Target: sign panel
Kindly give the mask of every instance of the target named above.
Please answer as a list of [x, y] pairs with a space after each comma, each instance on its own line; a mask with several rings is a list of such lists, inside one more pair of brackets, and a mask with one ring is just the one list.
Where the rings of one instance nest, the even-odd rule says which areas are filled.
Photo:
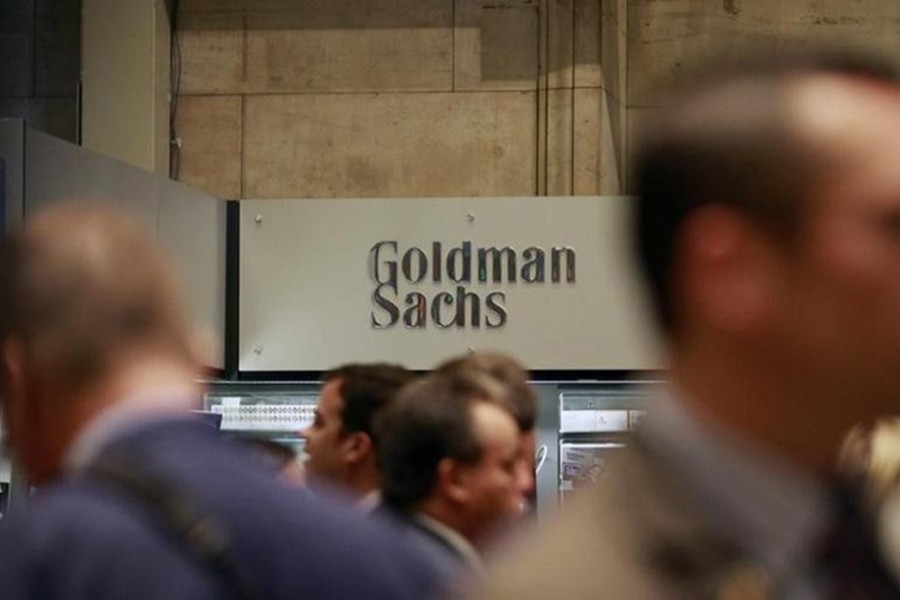
[[658, 369], [653, 333], [637, 279], [629, 265], [627, 197], [544, 197], [540, 198], [444, 198], [284, 200], [241, 203], [240, 284], [240, 369], [246, 371], [287, 371], [326, 370], [344, 362], [383, 360], [399, 362], [416, 369], [431, 369], [438, 361], [471, 349], [498, 349], [517, 355], [530, 369]]

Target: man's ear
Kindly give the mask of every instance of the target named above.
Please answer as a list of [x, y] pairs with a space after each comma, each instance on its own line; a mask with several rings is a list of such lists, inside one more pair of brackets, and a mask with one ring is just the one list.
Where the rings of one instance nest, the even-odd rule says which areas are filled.
[[18, 398], [22, 396], [26, 386], [26, 361], [24, 344], [17, 338], [11, 337], [3, 340], [0, 350], [0, 366], [4, 388], [4, 394], [9, 398]]
[[467, 484], [466, 467], [455, 460], [450, 458], [443, 458], [438, 464], [436, 472], [436, 485], [438, 490], [441, 495], [456, 504], [465, 504], [469, 499], [471, 494]]
[[719, 205], [709, 205], [699, 209], [687, 219], [680, 235], [678, 256], [682, 258], [676, 266], [676, 288], [682, 314], [694, 313], [693, 317], [701, 319], [716, 328], [744, 332], [757, 330], [768, 316], [774, 301], [774, 271], [778, 266], [771, 247], [772, 241], [750, 219], [731, 208]]
[[348, 434], [344, 442], [345, 455], [348, 462], [354, 464], [358, 464], [366, 460], [368, 457], [373, 455], [373, 445], [370, 435], [365, 432], [359, 431]]
[[6, 426], [11, 442], [20, 458], [28, 458], [33, 449], [27, 447], [38, 434], [40, 409], [35, 406], [35, 399], [29, 397], [29, 387], [34, 383], [30, 381], [29, 366], [25, 344], [20, 338], [10, 337], [3, 341], [0, 347], [0, 367], [2, 374], [4, 401], [4, 414], [6, 421]]

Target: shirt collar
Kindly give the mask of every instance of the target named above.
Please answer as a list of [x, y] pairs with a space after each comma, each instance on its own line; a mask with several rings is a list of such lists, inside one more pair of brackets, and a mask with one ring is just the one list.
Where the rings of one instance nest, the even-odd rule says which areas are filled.
[[671, 388], [649, 413], [641, 434], [649, 448], [702, 508], [713, 531], [733, 544], [751, 558], [765, 565], [777, 575], [791, 570], [808, 557], [831, 516], [826, 488], [811, 475], [787, 463], [761, 448], [738, 438], [708, 420], [703, 420], [677, 399], [684, 394]]
[[382, 503], [382, 498], [380, 490], [376, 489], [367, 493], [356, 502], [356, 507], [365, 514], [369, 514], [375, 511]]

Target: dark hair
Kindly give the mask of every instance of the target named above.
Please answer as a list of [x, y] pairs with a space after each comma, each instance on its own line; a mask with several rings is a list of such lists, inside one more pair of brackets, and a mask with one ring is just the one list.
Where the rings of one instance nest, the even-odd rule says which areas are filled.
[[528, 382], [528, 372], [523, 365], [510, 355], [489, 351], [476, 351], [449, 360], [439, 365], [435, 371], [446, 373], [469, 370], [486, 374], [495, 379], [506, 388], [505, 404], [516, 421], [520, 432], [529, 432], [535, 427], [538, 409], [538, 396]]
[[471, 408], [476, 402], [493, 402], [501, 392], [494, 381], [483, 375], [475, 376], [435, 372], [424, 379], [405, 387], [394, 403], [377, 418], [376, 425], [379, 441], [376, 451], [381, 477], [382, 497], [388, 506], [404, 512], [428, 497], [434, 486], [438, 465], [443, 458], [450, 458], [465, 464], [472, 464], [480, 460], [483, 450], [473, 428]]
[[340, 396], [343, 402], [342, 419], [342, 431], [346, 433], [359, 432], [367, 433], [375, 441], [375, 436], [372, 430], [372, 422], [375, 415], [389, 404], [403, 387], [415, 378], [414, 373], [399, 365], [383, 363], [371, 364], [347, 364], [325, 373], [324, 382], [338, 381]]
[[823, 171], [823, 158], [805, 143], [802, 135], [792, 130], [793, 119], [786, 96], [804, 76], [820, 74], [862, 78], [896, 84], [899, 76], [892, 65], [880, 59], [859, 54], [828, 51], [792, 53], [712, 67], [696, 74], [670, 93], [658, 118], [646, 124], [647, 136], [641, 140], [635, 153], [633, 179], [637, 198], [634, 223], [637, 259], [648, 283], [660, 323], [671, 334], [675, 326], [671, 293], [673, 259], [678, 232], [686, 217], [698, 208], [713, 203], [728, 205], [749, 217], [775, 238], [787, 241], [795, 235], [807, 213], [808, 195]]

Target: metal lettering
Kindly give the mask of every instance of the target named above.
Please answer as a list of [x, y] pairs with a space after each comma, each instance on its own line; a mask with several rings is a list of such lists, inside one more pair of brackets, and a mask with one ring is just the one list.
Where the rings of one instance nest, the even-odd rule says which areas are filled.
[[397, 264], [396, 259], [392, 260], [386, 260], [384, 264], [387, 271], [387, 278], [382, 277], [384, 274], [381, 268], [380, 254], [383, 247], [391, 248], [395, 257], [397, 253], [397, 241], [382, 241], [375, 244], [371, 249], [369, 255], [369, 270], [370, 276], [377, 284], [387, 284], [396, 294], [397, 290]]
[[433, 276], [433, 283], [440, 283], [442, 279], [441, 274], [441, 270], [443, 265], [442, 258], [442, 244], [439, 242], [433, 242], [432, 248], [433, 252], [432, 260]]
[[454, 324], [455, 320], [448, 323], [443, 322], [441, 318], [441, 304], [443, 303], [449, 305], [453, 305], [453, 296], [447, 292], [443, 292], [436, 294], [432, 301], [431, 312], [432, 319], [437, 327], [442, 329], [446, 329], [450, 327]]
[[517, 273], [516, 262], [516, 250], [511, 247], [507, 246], [499, 249], [495, 247], [482, 248], [478, 250], [478, 275], [479, 281], [485, 282], [489, 279], [487, 273], [489, 263], [492, 266], [492, 278], [493, 282], [498, 283], [503, 280], [502, 271], [502, 259], [505, 254], [507, 261], [507, 267], [506, 274], [508, 282], [516, 282]]
[[404, 313], [404, 323], [407, 328], [414, 329], [421, 329], [426, 327], [427, 317], [427, 300], [426, 296], [418, 292], [412, 292], [406, 295], [405, 303], [407, 308]]
[[[426, 276], [428, 269], [428, 264], [427, 257], [424, 251], [417, 247], [411, 247], [404, 253], [402, 261], [402, 272], [407, 281], [415, 284], [421, 282]], [[413, 274], [413, 256], [417, 256], [417, 269], [415, 274]]]
[[575, 283], [576, 277], [576, 267], [575, 263], [576, 259], [575, 249], [567, 246], [565, 247], [555, 247], [551, 249], [551, 281], [554, 283], [559, 283], [561, 278], [561, 256], [565, 253], [566, 261], [566, 283]]
[[[486, 308], [486, 314], [485, 321], [488, 329], [494, 329], [502, 327], [505, 325], [508, 317], [507, 310], [505, 306], [505, 293], [501, 292], [492, 292], [486, 296], [485, 300]], [[491, 320], [491, 312], [497, 320]]]
[[526, 261], [523, 265], [521, 271], [521, 277], [524, 282], [531, 283], [544, 283], [545, 279], [545, 269], [546, 255], [544, 250], [539, 247], [528, 247], [523, 252], [523, 257]]
[[374, 312], [371, 313], [371, 326], [375, 329], [386, 329], [394, 326], [400, 318], [400, 310], [398, 306], [383, 296], [383, 288], [389, 284], [384, 283], [378, 285], [375, 289], [372, 296], [373, 302], [387, 313], [389, 320], [386, 322], [379, 322]]
[[[449, 279], [456, 283], [471, 283], [471, 242], [467, 241], [462, 243], [460, 247], [453, 248], [448, 252], [446, 260], [447, 272]], [[462, 272], [458, 273], [457, 265], [459, 264]]]
[[481, 317], [480, 302], [479, 296], [473, 292], [467, 292], [465, 287], [461, 286], [457, 286], [456, 291], [456, 315], [454, 321], [457, 328], [463, 328], [466, 324], [465, 314], [467, 301], [471, 301], [471, 306], [470, 323], [473, 328], [480, 328]]

